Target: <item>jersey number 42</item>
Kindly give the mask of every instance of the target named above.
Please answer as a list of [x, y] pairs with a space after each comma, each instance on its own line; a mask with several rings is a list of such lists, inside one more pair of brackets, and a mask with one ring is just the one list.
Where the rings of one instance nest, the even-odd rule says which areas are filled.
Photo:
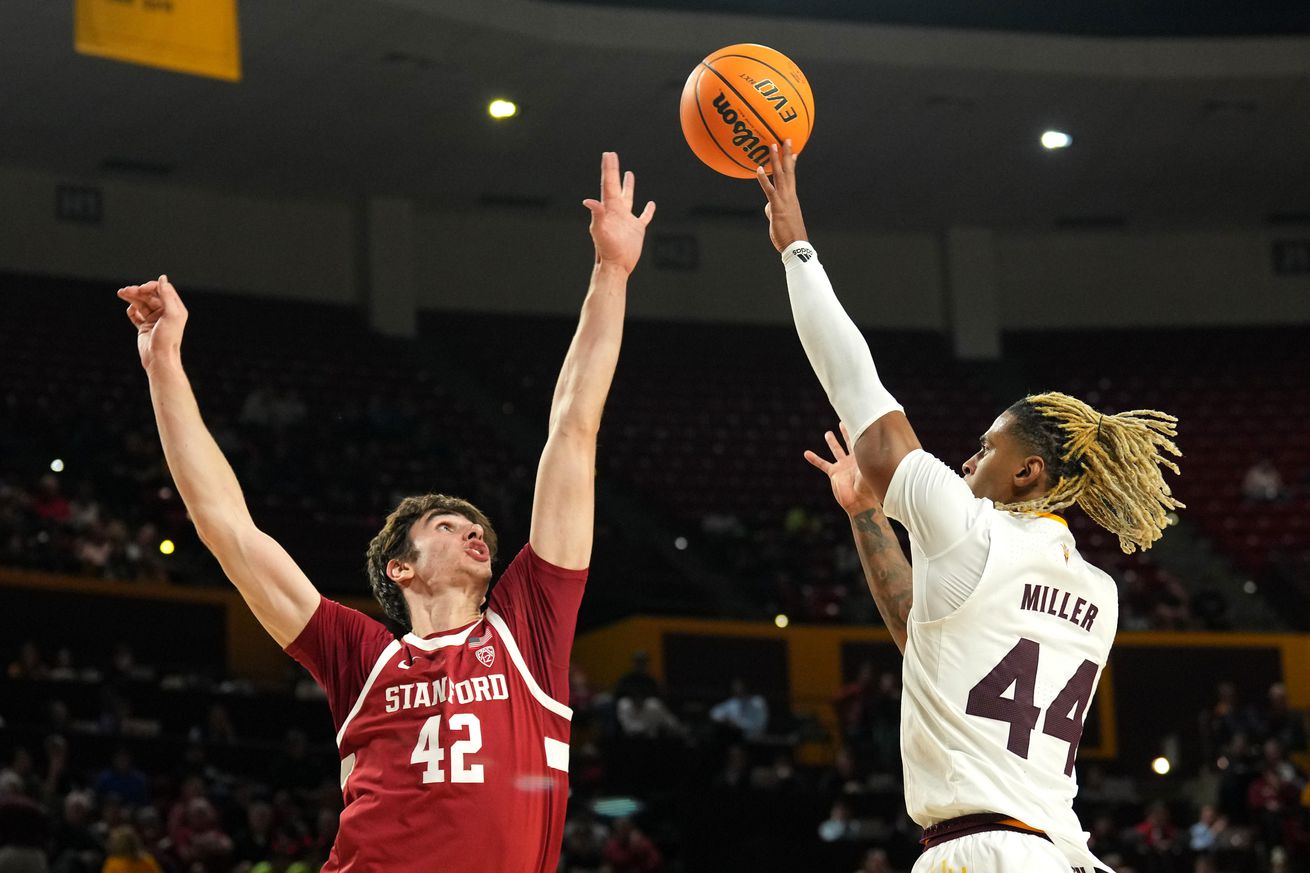
[[[1009, 723], [1007, 750], [1021, 758], [1028, 759], [1031, 736], [1041, 715], [1041, 709], [1033, 703], [1041, 645], [1031, 639], [1021, 638], [1003, 659], [969, 691], [966, 714]], [[1041, 732], [1068, 743], [1069, 747], [1064, 769], [1065, 775], [1072, 775], [1076, 753], [1084, 727], [1083, 715], [1093, 694], [1097, 668], [1093, 661], [1085, 659], [1047, 708]], [[1014, 689], [1013, 697], [1002, 696], [1012, 685]]]
[[[450, 783], [484, 783], [484, 768], [482, 764], [469, 763], [466, 758], [482, 749], [482, 737], [479, 717], [469, 713], [450, 714], [447, 724], [448, 731], [466, 731], [466, 738], [457, 740], [450, 745]], [[447, 773], [442, 767], [447, 751], [440, 745], [442, 715], [436, 715], [427, 719], [420, 731], [417, 743], [411, 755], [411, 764], [426, 764], [422, 776], [423, 784], [446, 782]]]

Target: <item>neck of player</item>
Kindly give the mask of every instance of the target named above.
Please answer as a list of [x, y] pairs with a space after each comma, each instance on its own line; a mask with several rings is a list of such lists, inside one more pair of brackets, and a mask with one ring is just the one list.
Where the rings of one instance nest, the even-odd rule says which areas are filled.
[[420, 637], [458, 629], [477, 621], [483, 616], [479, 607], [484, 595], [482, 590], [475, 592], [454, 588], [448, 588], [440, 591], [428, 592], [420, 596], [407, 592], [406, 598], [409, 605], [412, 633]]

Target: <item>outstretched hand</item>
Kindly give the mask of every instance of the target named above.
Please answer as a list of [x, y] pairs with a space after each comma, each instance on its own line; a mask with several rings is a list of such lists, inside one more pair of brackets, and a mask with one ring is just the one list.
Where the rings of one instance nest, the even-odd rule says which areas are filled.
[[757, 170], [757, 178], [768, 200], [764, 213], [770, 222], [770, 239], [780, 253], [793, 242], [808, 239], [796, 190], [796, 168], [797, 156], [792, 150], [791, 139], [785, 139], [780, 148], [776, 143], [770, 147], [770, 170], [768, 174], [761, 165]]
[[602, 155], [600, 200], [586, 199], [582, 203], [591, 213], [590, 231], [596, 250], [596, 261], [598, 265], [619, 267], [629, 274], [634, 269], [641, 255], [645, 230], [655, 212], [655, 202], [649, 201], [640, 215], [633, 215], [635, 176], [630, 170], [620, 177], [618, 154], [614, 152], [606, 152]]
[[842, 438], [840, 442], [831, 430], [825, 433], [825, 439], [834, 458], [830, 462], [811, 450], [805, 451], [804, 456], [809, 463], [828, 476], [834, 497], [840, 506], [851, 516], [881, 505], [872, 488], [861, 475], [853, 453], [848, 451], [851, 441], [847, 426], [843, 422], [840, 426]]
[[148, 371], [155, 362], [179, 351], [188, 314], [176, 290], [165, 274], [156, 279], [140, 285], [127, 286], [118, 290], [117, 295], [128, 303], [127, 315], [138, 331], [138, 349], [143, 367]]

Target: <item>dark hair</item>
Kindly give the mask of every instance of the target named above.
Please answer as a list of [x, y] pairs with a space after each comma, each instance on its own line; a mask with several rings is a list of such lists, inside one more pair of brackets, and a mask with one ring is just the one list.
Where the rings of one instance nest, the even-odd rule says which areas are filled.
[[1006, 411], [1012, 420], [1010, 432], [1026, 450], [1041, 457], [1045, 464], [1048, 488], [1054, 487], [1062, 479], [1072, 479], [1083, 472], [1083, 463], [1080, 457], [1066, 458], [1067, 452], [1066, 443], [1067, 435], [1060, 420], [1048, 415], [1034, 402], [1032, 397], [1026, 397], [1011, 405]]
[[407, 497], [389, 514], [383, 528], [371, 541], [367, 551], [367, 571], [372, 592], [389, 619], [407, 631], [411, 629], [410, 614], [401, 589], [387, 574], [386, 569], [391, 560], [409, 561], [417, 557], [418, 552], [410, 537], [410, 531], [414, 523], [433, 511], [460, 515], [482, 526], [484, 539], [494, 562], [497, 551], [497, 535], [487, 516], [473, 504], [461, 498], [440, 494], [427, 494]]

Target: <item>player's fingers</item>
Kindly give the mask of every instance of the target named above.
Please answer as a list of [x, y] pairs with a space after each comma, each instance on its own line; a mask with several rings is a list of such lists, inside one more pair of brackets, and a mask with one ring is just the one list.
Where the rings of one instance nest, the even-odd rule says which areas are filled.
[[144, 322], [145, 320], [137, 309], [135, 304], [130, 304], [127, 308], [126, 312], [129, 319], [133, 324], [135, 326], [139, 328]]
[[161, 275], [159, 282], [159, 296], [164, 309], [167, 311], [172, 310], [180, 310], [184, 311], [184, 307], [178, 293], [166, 275]]
[[767, 197], [771, 197], [775, 190], [774, 186], [767, 173], [764, 166], [759, 166], [756, 172], [756, 178]]
[[809, 449], [804, 452], [805, 460], [818, 469], [827, 474], [833, 465]]
[[622, 178], [622, 195], [626, 204], [630, 209], [634, 203], [635, 185], [635, 174], [631, 171], [624, 171]]
[[656, 209], [656, 205], [654, 201], [648, 201], [639, 218], [639, 219], [644, 226], [648, 225], [654, 216]]
[[593, 217], [598, 217], [604, 214], [604, 208], [602, 202], [589, 198], [582, 201], [582, 205], [588, 209], [592, 213]]
[[832, 451], [836, 460], [840, 460], [846, 456], [846, 452], [832, 431], [827, 431], [825, 434], [825, 440]]
[[848, 452], [853, 450], [852, 440], [851, 439], [849, 429], [844, 421], [839, 423], [839, 427], [841, 432], [844, 444]]
[[619, 177], [619, 165], [617, 153], [611, 152], [604, 152], [602, 158], [601, 189], [601, 200], [605, 202], [614, 201], [621, 197], [622, 193]]
[[770, 174], [773, 178], [774, 185], [777, 186], [782, 179], [783, 165], [780, 155], [778, 145], [775, 143], [770, 145], [770, 165], [771, 169]]

